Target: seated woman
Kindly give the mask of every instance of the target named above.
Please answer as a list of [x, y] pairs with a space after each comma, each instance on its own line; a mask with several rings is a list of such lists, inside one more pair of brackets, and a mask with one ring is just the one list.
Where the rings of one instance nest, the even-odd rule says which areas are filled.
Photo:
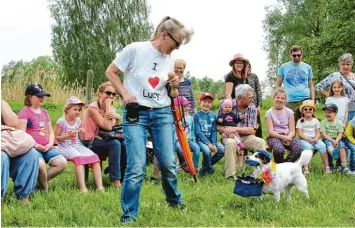
[[[13, 179], [14, 183], [14, 189], [16, 197], [22, 200], [26, 205], [29, 201], [29, 196], [34, 190], [37, 180], [39, 168], [39, 156], [36, 150], [32, 148], [27, 152], [25, 154], [14, 157], [9, 157], [7, 153], [2, 148], [1, 155], [1, 198], [3, 198], [6, 194], [8, 183], [9, 176]], [[3, 99], [1, 102], [1, 130], [11, 129], [19, 126], [19, 121], [17, 115], [12, 111], [10, 106]]]
[[124, 177], [121, 174], [121, 153], [124, 148], [121, 143], [118, 139], [108, 139], [104, 140], [98, 137], [99, 128], [110, 131], [112, 127], [120, 124], [120, 116], [116, 114], [115, 109], [112, 104], [113, 104], [113, 99], [116, 94], [116, 92], [109, 81], [100, 85], [97, 92], [98, 100], [88, 105], [86, 112], [84, 113], [83, 122], [83, 127], [85, 130], [85, 135], [83, 141], [84, 146], [88, 147], [94, 152], [100, 156], [109, 156], [109, 172], [110, 178], [114, 187], [121, 187], [121, 179]]
[[[275, 163], [291, 162], [295, 162], [300, 156], [303, 149], [301, 142], [295, 139], [295, 122], [294, 115], [293, 111], [285, 106], [286, 98], [286, 93], [283, 88], [279, 88], [274, 91], [273, 96], [273, 107], [268, 110], [265, 115], [266, 121], [266, 127], [268, 130], [268, 136], [267, 140], [268, 144], [273, 150], [273, 155]], [[284, 156], [285, 149], [289, 149], [289, 153], [285, 160]]]

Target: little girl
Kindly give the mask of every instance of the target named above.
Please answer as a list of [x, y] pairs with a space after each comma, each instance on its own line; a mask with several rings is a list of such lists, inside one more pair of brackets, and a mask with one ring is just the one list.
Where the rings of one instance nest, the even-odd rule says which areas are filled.
[[333, 103], [334, 104], [338, 107], [337, 119], [341, 121], [344, 130], [346, 126], [348, 118], [348, 106], [349, 100], [345, 95], [343, 82], [340, 80], [336, 80], [332, 82], [330, 91], [329, 96], [326, 100], [325, 104]]
[[[238, 124], [240, 121], [236, 114], [232, 112], [233, 103], [232, 99], [227, 98], [227, 99], [222, 100], [221, 104], [222, 110], [222, 111], [218, 116], [217, 120], [217, 124], [221, 126], [237, 126], [237, 122]], [[240, 149], [241, 151], [244, 147], [244, 146], [241, 142], [241, 140], [238, 133], [235, 133], [234, 136], [236, 146], [238, 155], [240, 155]], [[222, 135], [223, 139], [228, 137], [223, 134]]]
[[100, 160], [98, 156], [93, 152], [89, 149], [82, 145], [79, 139], [78, 135], [80, 135], [80, 138], [84, 138], [84, 130], [81, 126], [81, 120], [77, 117], [81, 114], [82, 108], [85, 104], [80, 101], [77, 97], [72, 96], [67, 99], [64, 112], [66, 114], [58, 120], [55, 126], [54, 131], [55, 138], [58, 142], [58, 149], [60, 153], [64, 155], [65, 158], [72, 161], [75, 165], [75, 171], [80, 190], [82, 193], [86, 193], [87, 189], [85, 184], [84, 171], [84, 165], [89, 163], [93, 171], [94, 177], [98, 191], [103, 191], [102, 178], [101, 173]]
[[[315, 149], [320, 152], [323, 161], [324, 167], [324, 172], [327, 174], [331, 173], [330, 169], [328, 165], [328, 157], [326, 147], [324, 143], [320, 138], [320, 123], [318, 119], [313, 117], [316, 110], [313, 100], [305, 100], [302, 104], [299, 109], [301, 112], [303, 118], [299, 119], [296, 125], [297, 132], [304, 150], [311, 150]], [[304, 165], [304, 174], [308, 174], [309, 170], [308, 165]]]
[[[67, 165], [66, 159], [57, 151], [53, 149], [54, 139], [53, 131], [48, 113], [41, 107], [46, 96], [48, 97], [51, 95], [44, 91], [42, 86], [39, 84], [30, 84], [25, 91], [25, 98], [24, 102], [26, 107], [19, 112], [18, 118], [26, 121], [25, 126], [22, 126], [25, 131], [33, 137], [37, 144], [36, 144], [35, 148], [39, 154], [40, 159], [39, 162], [39, 173], [38, 178], [39, 184], [42, 190], [48, 190], [48, 182], [64, 170]], [[47, 171], [45, 163], [49, 164], [51, 166]]]

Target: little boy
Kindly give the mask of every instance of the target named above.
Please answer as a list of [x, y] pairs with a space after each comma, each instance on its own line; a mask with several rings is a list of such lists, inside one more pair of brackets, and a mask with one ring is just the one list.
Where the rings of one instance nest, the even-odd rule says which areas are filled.
[[[217, 119], [217, 115], [209, 110], [213, 107], [213, 95], [209, 93], [203, 93], [200, 97], [199, 102], [201, 110], [197, 112], [194, 116], [194, 121], [196, 140], [203, 154], [203, 160], [202, 167], [199, 172], [199, 175], [202, 176], [210, 175], [214, 173], [213, 165], [219, 161], [224, 155], [224, 146], [217, 142], [217, 127], [216, 123]], [[211, 157], [211, 152], [217, 153]]]
[[[333, 103], [329, 103], [321, 110], [325, 111], [325, 117], [327, 118], [321, 121], [320, 131], [323, 138], [323, 142], [326, 144], [327, 150], [329, 154], [335, 157], [340, 155], [341, 169], [341, 173], [347, 174], [354, 175], [346, 165], [346, 156], [345, 145], [342, 140], [343, 134], [342, 122], [336, 118], [337, 113], [339, 108]], [[335, 153], [340, 153], [338, 154]]]

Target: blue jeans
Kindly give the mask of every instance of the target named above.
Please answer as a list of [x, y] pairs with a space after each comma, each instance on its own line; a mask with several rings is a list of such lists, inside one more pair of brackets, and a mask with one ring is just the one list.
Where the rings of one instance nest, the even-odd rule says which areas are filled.
[[45, 162], [46, 163], [50, 165], [53, 160], [56, 160], [54, 159], [64, 156], [61, 153], [56, 150], [52, 148], [50, 149], [46, 152], [42, 152], [37, 150], [39, 157], [39, 159], [43, 159]]
[[166, 108], [155, 109], [148, 111], [139, 111], [139, 121], [135, 123], [129, 123], [126, 119], [127, 110], [124, 110], [123, 127], [127, 153], [127, 166], [121, 194], [121, 203], [123, 214], [121, 217], [121, 222], [128, 222], [136, 219], [138, 215], [140, 194], [143, 178], [145, 174], [146, 162], [146, 148], [147, 132], [151, 135], [155, 155], [158, 162], [161, 173], [162, 186], [166, 196], [166, 200], [172, 207], [181, 204], [181, 194], [177, 188], [177, 176], [173, 148], [173, 116], [170, 107], [164, 107]]
[[[195, 169], [197, 170], [198, 168], [200, 153], [200, 149], [199, 145], [195, 142], [191, 140], [188, 141], [190, 148], [190, 149], [193, 154], [193, 161]], [[178, 141], [177, 140], [174, 144], [174, 148], [177, 154], [178, 159], [180, 164], [181, 164], [185, 163], [185, 159], [184, 159], [180, 145]]]
[[213, 170], [213, 165], [223, 158], [224, 154], [224, 147], [221, 143], [217, 143], [216, 148], [217, 146], [217, 153], [215, 153], [211, 158], [211, 151], [206, 144], [205, 144], [201, 141], [197, 141], [197, 142], [200, 147], [202, 154], [203, 152], [203, 157], [202, 168], [206, 169], [205, 170], [209, 171]]
[[[91, 150], [96, 154], [101, 157], [108, 157], [109, 159], [109, 173], [110, 179], [111, 181], [116, 180], [120, 180], [121, 178], [121, 144], [119, 140], [115, 139], [101, 140], [103, 139], [95, 139], [92, 144]], [[82, 142], [84, 146], [88, 147], [90, 142], [90, 140], [86, 140]]]
[[327, 151], [326, 146], [322, 140], [320, 139], [315, 143], [309, 143], [309, 142], [305, 140], [299, 139], [299, 141], [300, 141], [302, 145], [304, 150], [311, 150], [316, 149], [318, 151], [322, 154], [326, 153]]
[[345, 144], [350, 151], [349, 161], [350, 165], [350, 167], [351, 171], [355, 171], [355, 145], [352, 143], [346, 138], [343, 139], [343, 140]]
[[8, 178], [11, 177], [14, 182], [14, 187], [15, 195], [19, 198], [25, 198], [29, 196], [34, 190], [37, 180], [39, 168], [39, 156], [35, 149], [31, 149], [26, 153], [16, 157], [11, 158], [3, 151], [1, 151], [1, 197], [4, 197], [6, 193], [8, 184]]

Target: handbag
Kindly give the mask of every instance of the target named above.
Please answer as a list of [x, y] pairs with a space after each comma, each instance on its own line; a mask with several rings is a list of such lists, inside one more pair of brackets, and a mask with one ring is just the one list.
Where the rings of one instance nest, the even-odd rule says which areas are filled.
[[122, 140], [124, 138], [123, 127], [122, 125], [115, 125], [117, 126], [113, 126], [111, 131], [108, 131], [104, 129], [100, 128], [99, 129], [98, 135], [104, 140], [111, 139], [115, 139]]
[[13, 130], [7, 129], [1, 131], [1, 150], [6, 152], [10, 157], [16, 157], [24, 154], [27, 152], [36, 145], [36, 143], [31, 135], [22, 130], [16, 130], [18, 129]]

